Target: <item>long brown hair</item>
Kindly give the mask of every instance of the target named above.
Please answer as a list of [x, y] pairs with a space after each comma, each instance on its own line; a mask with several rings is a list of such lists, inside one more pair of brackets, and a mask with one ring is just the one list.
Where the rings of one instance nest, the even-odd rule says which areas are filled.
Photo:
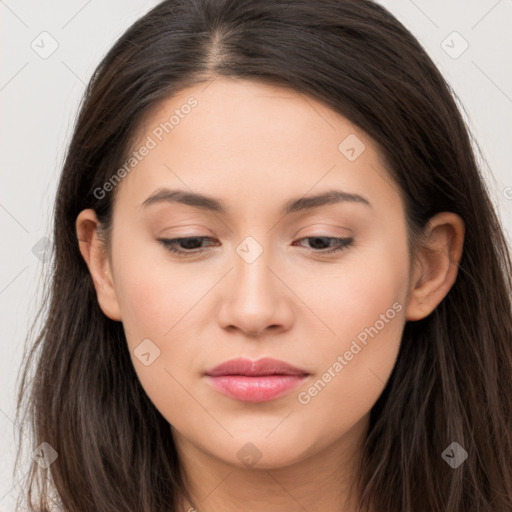
[[[383, 392], [370, 412], [370, 427], [357, 480], [360, 510], [372, 507], [377, 512], [468, 512], [503, 512], [512, 510], [512, 354], [511, 259], [504, 235], [474, 156], [476, 145], [457, 107], [456, 96], [419, 43], [388, 10], [369, 0], [164, 0], [126, 31], [100, 63], [88, 85], [60, 177], [54, 213], [54, 250], [44, 303], [39, 316], [43, 321], [28, 349], [18, 397], [18, 417], [33, 428], [33, 448], [46, 441], [59, 456], [46, 470], [34, 462], [27, 477], [24, 501], [39, 511], [49, 511], [52, 493], [64, 511], [154, 512], [176, 510], [178, 496], [188, 495], [169, 425], [147, 397], [134, 371], [121, 323], [108, 319], [100, 309], [91, 277], [79, 250], [74, 220], [82, 209], [93, 208], [104, 228], [110, 226], [114, 193], [100, 198], [95, 192], [121, 167], [145, 116], [158, 103], [190, 85], [221, 75], [286, 86], [324, 103], [364, 130], [378, 145], [398, 190], [404, 196], [409, 234], [421, 233], [430, 216], [446, 210], [460, 215], [468, 227], [457, 280], [441, 304], [422, 321], [406, 322], [397, 363]], [[445, 462], [441, 453], [456, 441], [469, 455], [456, 469]]]

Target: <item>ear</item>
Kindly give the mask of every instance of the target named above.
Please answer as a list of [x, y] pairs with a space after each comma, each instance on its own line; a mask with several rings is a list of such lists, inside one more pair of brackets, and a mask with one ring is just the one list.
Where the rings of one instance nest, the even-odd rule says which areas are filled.
[[462, 256], [465, 228], [464, 222], [460, 216], [451, 212], [443, 212], [431, 217], [425, 229], [425, 240], [417, 250], [414, 256], [414, 269], [412, 273], [406, 310], [406, 319], [413, 321], [419, 320], [427, 316], [434, 310], [447, 294], [454, 283], [458, 272], [458, 265]]
[[97, 234], [100, 224], [93, 209], [88, 209], [82, 211], [78, 216], [76, 222], [76, 230], [79, 243], [79, 249], [89, 269], [95, 287], [99, 305], [105, 315], [113, 320], [121, 321], [121, 313], [115, 289], [112, 271], [106, 247]]

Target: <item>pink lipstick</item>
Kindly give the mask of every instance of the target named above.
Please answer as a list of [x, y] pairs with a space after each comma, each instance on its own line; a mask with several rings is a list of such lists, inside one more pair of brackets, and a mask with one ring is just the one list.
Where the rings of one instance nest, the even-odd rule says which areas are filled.
[[295, 367], [283, 361], [270, 358], [265, 358], [255, 361], [243, 358], [237, 358], [225, 362], [205, 372], [206, 377], [213, 388], [225, 395], [238, 400], [249, 402], [264, 402], [278, 398], [299, 385], [306, 379], [309, 373], [304, 370]]

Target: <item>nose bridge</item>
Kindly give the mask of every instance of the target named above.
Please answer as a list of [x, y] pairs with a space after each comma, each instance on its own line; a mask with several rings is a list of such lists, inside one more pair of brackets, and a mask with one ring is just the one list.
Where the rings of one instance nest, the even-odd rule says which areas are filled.
[[235, 269], [234, 275], [235, 285], [242, 293], [234, 293], [241, 298], [254, 302], [264, 301], [269, 305], [275, 300], [278, 292], [275, 288], [274, 277], [268, 267], [272, 267], [272, 250], [268, 245], [269, 236], [264, 239], [263, 235], [257, 237], [263, 242], [261, 243], [253, 236], [247, 236], [239, 243], [235, 250], [236, 256], [234, 261]]
[[[225, 326], [235, 326], [246, 332], [258, 333], [270, 326], [283, 326], [290, 321], [291, 315], [284, 296], [283, 285], [270, 269], [273, 265], [273, 251], [269, 248], [264, 246], [265, 242], [261, 243], [253, 236], [247, 236], [236, 246], [233, 262], [234, 267], [227, 294], [224, 299], [219, 320]], [[261, 239], [269, 240], [262, 235]]]

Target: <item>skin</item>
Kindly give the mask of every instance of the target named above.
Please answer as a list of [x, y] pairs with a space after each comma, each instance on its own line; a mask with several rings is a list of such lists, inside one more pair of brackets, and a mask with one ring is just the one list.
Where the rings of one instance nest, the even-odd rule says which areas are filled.
[[[463, 245], [464, 223], [459, 216], [445, 211], [432, 218], [425, 232], [425, 241], [412, 258], [408, 248], [404, 206], [397, 187], [383, 165], [378, 148], [365, 133], [319, 102], [286, 88], [220, 77], [188, 88], [157, 106], [146, 119], [134, 148], [138, 148], [159, 124], [194, 95], [198, 103], [119, 184], [114, 207], [111, 252], [107, 253], [97, 233], [98, 222], [93, 210], [83, 210], [75, 221], [80, 249], [93, 277], [100, 306], [107, 317], [123, 323], [129, 350], [140, 382], [157, 409], [169, 422], [198, 510], [202, 512], [225, 511], [354, 511], [349, 489], [368, 426], [370, 410], [381, 394], [394, 367], [405, 322], [423, 318], [435, 309], [455, 282]], [[254, 404], [231, 399], [214, 390], [202, 375], [205, 370], [239, 355], [255, 360], [264, 357], [279, 358], [311, 373], [303, 384], [279, 399]], [[364, 329], [374, 325], [393, 305], [401, 310], [305, 405], [297, 397], [318, 381]], [[221, 215], [178, 203], [160, 202], [145, 208], [140, 204], [161, 186], [208, 194], [224, 202], [229, 213]], [[280, 211], [287, 200], [316, 194], [333, 188], [364, 196], [372, 204], [341, 202], [283, 216]], [[200, 255], [184, 257], [171, 253], [157, 238], [211, 236], [210, 247]], [[340, 252], [322, 256], [322, 245], [314, 245], [313, 237], [353, 237], [353, 243]], [[151, 339], [161, 354], [147, 367], [133, 353], [143, 339]], [[350, 134], [358, 136], [366, 149], [352, 162], [337, 147]], [[264, 251], [248, 264], [235, 249], [250, 235]], [[256, 453], [247, 443], [254, 445], [261, 456], [254, 466], [247, 464], [239, 454]], [[183, 499], [181, 510], [189, 510], [190, 503]]]

